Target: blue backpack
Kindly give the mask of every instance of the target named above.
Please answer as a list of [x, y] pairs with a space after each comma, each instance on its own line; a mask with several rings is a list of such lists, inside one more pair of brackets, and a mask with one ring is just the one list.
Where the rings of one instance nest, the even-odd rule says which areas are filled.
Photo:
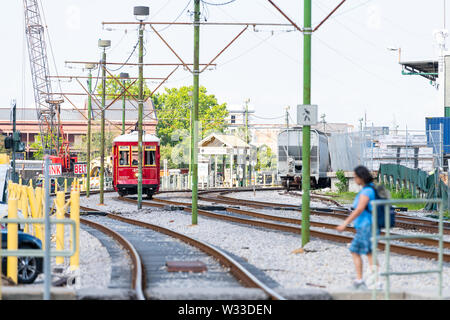
[[[375, 199], [377, 200], [381, 200], [389, 199], [390, 197], [388, 190], [382, 185], [369, 185], [367, 186], [371, 188], [374, 190], [375, 194]], [[385, 206], [383, 205], [378, 205], [377, 208], [377, 224], [379, 229], [382, 229], [386, 227], [385, 214]], [[392, 229], [395, 225], [395, 211], [392, 205], [389, 205], [390, 227]]]

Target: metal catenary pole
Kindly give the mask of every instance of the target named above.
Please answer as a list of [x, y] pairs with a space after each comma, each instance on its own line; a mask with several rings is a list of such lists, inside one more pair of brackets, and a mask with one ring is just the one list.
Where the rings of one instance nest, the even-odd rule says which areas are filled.
[[[244, 163], [243, 182], [243, 186], [247, 187], [248, 185], [248, 172], [247, 159], [248, 149], [246, 145], [244, 156]], [[248, 134], [248, 100], [246, 100], [245, 103], [245, 120], [244, 118], [245, 124], [245, 141], [247, 145], [249, 143]]]
[[13, 109], [13, 122], [12, 147], [12, 172], [11, 177], [13, 182], [16, 183], [18, 182], [16, 171], [16, 159], [15, 155], [16, 145], [15, 139], [16, 125], [16, 103], [14, 100], [12, 105]]
[[[310, 239], [310, 126], [305, 125], [302, 129], [303, 136], [302, 151], [302, 223], [301, 227], [302, 243], [302, 247], [308, 243]], [[311, 15], [312, 11], [311, 6], [311, 0], [304, 0], [304, 49], [303, 56], [304, 60], [303, 67], [303, 104], [308, 106], [311, 102], [311, 38], [312, 34], [311, 21]]]
[[142, 208], [142, 185], [143, 181], [142, 177], [143, 155], [142, 149], [143, 133], [143, 99], [144, 101], [143, 92], [143, 40], [144, 26], [145, 26], [142, 22], [139, 26], [139, 93], [138, 116], [138, 191], [138, 203], [137, 208], [140, 209]]
[[199, 93], [199, 46], [200, 24], [200, 0], [194, 0], [194, 54], [193, 77], [193, 102], [192, 121], [193, 129], [191, 143], [191, 157], [192, 179], [192, 224], [196, 225], [198, 221], [198, 210], [197, 206], [198, 200], [198, 166], [197, 159], [198, 121]]
[[45, 155], [44, 179], [45, 183], [44, 187], [45, 197], [44, 209], [45, 231], [44, 248], [45, 246], [44, 267], [44, 275], [45, 273], [44, 282], [44, 300], [50, 300], [51, 273], [50, 246], [51, 238], [50, 231], [50, 220], [49, 216], [50, 204], [50, 181], [49, 172], [50, 158], [48, 154]]
[[[126, 101], [125, 92], [123, 92], [122, 105], [122, 135], [126, 134], [125, 133], [125, 125], [126, 113], [125, 115]], [[125, 88], [126, 82], [124, 79], [122, 82]], [[125, 91], [125, 89], [122, 90]]]
[[88, 96], [88, 118], [87, 139], [87, 178], [86, 193], [86, 197], [89, 198], [90, 194], [90, 163], [91, 157], [90, 159], [91, 147], [91, 126], [92, 102], [91, 98], [92, 90], [92, 69], [89, 69], [88, 89], [90, 94]]
[[100, 204], [104, 204], [104, 169], [105, 147], [105, 113], [106, 91], [106, 50], [104, 47], [103, 51], [102, 62], [102, 99], [101, 122], [101, 147], [100, 145], [101, 152], [101, 156], [100, 163], [101, 161], [100, 176]]

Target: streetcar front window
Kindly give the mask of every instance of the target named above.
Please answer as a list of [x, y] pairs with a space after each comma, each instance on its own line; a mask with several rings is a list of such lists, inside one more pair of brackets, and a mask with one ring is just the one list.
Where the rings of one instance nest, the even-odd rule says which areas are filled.
[[119, 166], [129, 166], [129, 157], [130, 153], [129, 151], [129, 147], [120, 147], [119, 150]]
[[144, 165], [147, 166], [155, 166], [156, 164], [156, 148], [154, 147], [145, 147], [144, 160]]
[[133, 147], [135, 146], [132, 147], [131, 160], [132, 166], [138, 166], [138, 158], [139, 160], [138, 153], [138, 148], [137, 146]]

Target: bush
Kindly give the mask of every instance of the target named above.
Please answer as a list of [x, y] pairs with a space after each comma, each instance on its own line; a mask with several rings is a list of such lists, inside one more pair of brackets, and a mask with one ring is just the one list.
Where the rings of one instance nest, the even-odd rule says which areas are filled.
[[338, 193], [343, 193], [348, 191], [348, 178], [345, 177], [345, 174], [343, 170], [339, 170], [336, 172], [336, 176], [339, 181], [336, 184], [337, 190], [338, 188]]

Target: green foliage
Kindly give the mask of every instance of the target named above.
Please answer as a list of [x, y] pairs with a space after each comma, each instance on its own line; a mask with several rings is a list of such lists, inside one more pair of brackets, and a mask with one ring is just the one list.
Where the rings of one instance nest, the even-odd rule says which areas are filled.
[[[411, 192], [407, 189], [406, 188], [402, 188], [398, 190], [393, 187], [388, 187], [392, 199], [413, 199], [415, 198]], [[409, 209], [407, 210], [419, 210], [424, 208], [426, 204], [422, 204], [418, 203], [420, 204], [401, 204], [402, 207], [405, 207]]]
[[[122, 86], [114, 79], [110, 76], [108, 76], [106, 82], [106, 99], [115, 99], [117, 95], [121, 94], [123, 90]], [[137, 81], [127, 90], [126, 95], [129, 93], [137, 99], [139, 94], [139, 90], [138, 81]], [[144, 79], [144, 99], [150, 96], [150, 91]], [[99, 80], [97, 87], [97, 93], [102, 95], [103, 89], [102, 82]], [[125, 84], [125, 88], [128, 88], [131, 80], [127, 80]], [[131, 97], [127, 97], [127, 99], [132, 99]], [[122, 80], [118, 80], [121, 82], [122, 84]]]
[[[192, 99], [188, 92], [193, 90], [192, 87], [185, 86], [180, 88], [166, 88], [164, 93], [156, 94], [153, 98], [154, 105], [156, 109], [158, 117], [157, 134], [161, 141], [161, 145], [166, 145], [175, 146], [179, 141], [178, 136], [189, 136], [190, 122], [190, 115]], [[226, 118], [228, 114], [225, 103], [219, 105], [215, 95], [208, 95], [205, 87], [200, 87], [199, 100], [199, 127], [200, 139], [204, 138], [213, 131], [223, 132], [226, 127]]]
[[270, 147], [266, 145], [261, 145], [257, 150], [257, 163], [255, 169], [255, 170], [268, 169], [274, 169], [276, 168], [277, 160], [276, 154], [273, 153]]
[[[99, 127], [91, 132], [91, 146], [90, 159], [92, 160], [100, 156], [102, 144], [101, 141], [101, 132]], [[105, 133], [105, 156], [112, 155], [112, 143], [116, 135], [112, 132], [106, 128]], [[80, 161], [86, 159], [87, 149], [87, 135], [82, 136], [82, 145]]]
[[348, 178], [345, 177], [345, 174], [343, 170], [339, 170], [336, 172], [336, 176], [339, 181], [336, 184], [337, 190], [338, 188], [338, 193], [342, 193], [348, 191]]
[[[53, 149], [57, 149], [54, 145], [57, 140], [56, 135], [45, 135], [43, 140], [42, 137], [39, 133], [38, 135], [35, 135], [35, 139], [33, 143], [30, 144], [30, 149], [33, 149], [38, 150], [33, 153], [33, 159], [36, 160], [42, 160], [44, 155], [44, 149], [43, 145], [47, 145], [51, 142], [53, 146]], [[60, 139], [60, 144], [61, 146], [63, 140], [61, 136]]]
[[357, 194], [358, 193], [346, 191], [348, 192], [337, 193], [333, 192], [326, 192], [325, 195], [330, 196], [331, 196], [337, 201], [341, 203], [352, 203]]

